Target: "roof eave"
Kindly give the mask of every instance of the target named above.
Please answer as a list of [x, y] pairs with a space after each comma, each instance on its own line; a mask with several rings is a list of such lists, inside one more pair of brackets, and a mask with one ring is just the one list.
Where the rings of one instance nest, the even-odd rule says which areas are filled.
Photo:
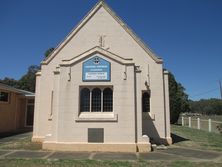
[[0, 83], [0, 89], [4, 89], [4, 90], [13, 92], [21, 94], [26, 96], [27, 95], [36, 95], [32, 92], [31, 92], [19, 89], [13, 87]]

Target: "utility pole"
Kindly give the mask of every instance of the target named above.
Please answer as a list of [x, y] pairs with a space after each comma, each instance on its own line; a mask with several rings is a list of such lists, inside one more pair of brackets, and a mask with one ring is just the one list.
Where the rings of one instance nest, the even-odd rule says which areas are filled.
[[222, 90], [221, 81], [219, 79], [219, 84], [220, 90], [221, 100], [222, 98]]

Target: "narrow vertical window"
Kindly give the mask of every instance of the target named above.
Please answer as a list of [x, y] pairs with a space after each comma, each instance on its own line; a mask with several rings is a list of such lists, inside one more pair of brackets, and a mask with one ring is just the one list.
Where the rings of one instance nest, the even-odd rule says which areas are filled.
[[80, 95], [80, 111], [83, 112], [89, 112], [90, 110], [90, 90], [86, 88], [85, 88], [81, 90]]
[[92, 110], [90, 111], [95, 112], [100, 112], [101, 110], [101, 90], [98, 88], [94, 88], [92, 91]]
[[142, 111], [145, 112], [150, 112], [150, 96], [148, 92], [144, 92], [142, 96]]
[[103, 112], [112, 112], [113, 110], [113, 93], [112, 89], [108, 88], [106, 88], [105, 90], [104, 88], [103, 95]]

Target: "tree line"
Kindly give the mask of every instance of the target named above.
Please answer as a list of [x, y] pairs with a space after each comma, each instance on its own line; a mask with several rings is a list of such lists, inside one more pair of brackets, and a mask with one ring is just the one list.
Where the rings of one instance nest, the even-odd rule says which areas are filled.
[[177, 82], [174, 76], [170, 71], [169, 74], [169, 91], [170, 109], [170, 123], [172, 124], [177, 123], [177, 121], [180, 115], [180, 113], [189, 112], [190, 110], [190, 108], [188, 96], [185, 91], [185, 89], [181, 83]]
[[[35, 76], [36, 72], [40, 70], [40, 66], [36, 65], [32, 65], [30, 66], [29, 66], [26, 74], [22, 76], [19, 80], [16, 80], [12, 78], [6, 77], [4, 79], [0, 79], [0, 83], [10, 86], [14, 87], [15, 88], [24, 90], [29, 91], [35, 93], [36, 78]], [[54, 50], [54, 48], [52, 47], [47, 50], [46, 50], [44, 54], [45, 58], [47, 58]]]
[[24, 90], [29, 91], [34, 93], [35, 91], [35, 84], [36, 78], [35, 80], [35, 75], [38, 70], [40, 70], [40, 67], [36, 65], [31, 65], [28, 69], [27, 73], [24, 75], [18, 80], [12, 79], [14, 78], [5, 77], [4, 79], [0, 79], [0, 83], [1, 83], [11, 86], [15, 88]]
[[202, 99], [198, 101], [191, 101], [191, 100], [189, 101], [191, 112], [196, 113], [198, 113], [204, 115], [222, 115], [222, 100], [220, 99], [210, 98], [212, 99]]
[[185, 88], [178, 82], [177, 82], [173, 74], [171, 73], [169, 73], [169, 86], [170, 106], [170, 120], [171, 124], [177, 123], [177, 121], [181, 113], [198, 113], [204, 115], [222, 115], [222, 100], [220, 99], [213, 98], [209, 99], [203, 99], [196, 101], [191, 100], [189, 99], [187, 93], [186, 95]]

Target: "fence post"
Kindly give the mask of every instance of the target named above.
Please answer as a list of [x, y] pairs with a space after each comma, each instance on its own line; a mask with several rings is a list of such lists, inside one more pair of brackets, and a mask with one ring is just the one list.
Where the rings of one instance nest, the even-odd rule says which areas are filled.
[[191, 117], [189, 117], [189, 126], [191, 129]]
[[211, 126], [212, 128], [211, 123], [211, 119], [208, 120], [209, 126], [209, 131], [210, 133], [212, 129]]
[[200, 129], [200, 118], [197, 118], [197, 129]]
[[182, 126], [184, 126], [184, 117], [182, 115]]

